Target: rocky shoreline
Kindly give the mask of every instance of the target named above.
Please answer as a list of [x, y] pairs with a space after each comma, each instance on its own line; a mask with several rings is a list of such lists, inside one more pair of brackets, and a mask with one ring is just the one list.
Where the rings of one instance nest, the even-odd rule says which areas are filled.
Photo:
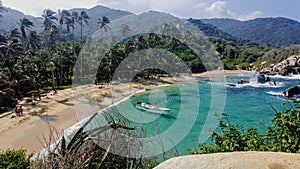
[[264, 73], [268, 75], [278, 75], [287, 76], [291, 74], [300, 74], [300, 56], [298, 55], [293, 55], [288, 58], [277, 64], [272, 64], [268, 67], [261, 70], [260, 72]]

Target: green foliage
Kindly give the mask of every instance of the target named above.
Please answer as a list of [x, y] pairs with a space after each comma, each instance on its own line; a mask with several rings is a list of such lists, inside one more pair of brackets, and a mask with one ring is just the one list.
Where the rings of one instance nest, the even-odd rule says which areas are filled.
[[213, 130], [211, 138], [214, 143], [210, 145], [204, 144], [200, 144], [199, 149], [193, 149], [189, 150], [189, 154], [195, 154], [204, 153], [202, 154], [221, 152], [244, 151], [270, 151], [279, 152], [300, 153], [300, 127], [300, 111], [299, 109], [300, 105], [298, 101], [293, 101], [296, 108], [285, 108], [283, 112], [278, 112], [275, 110], [275, 114], [273, 120], [274, 125], [268, 127], [268, 129], [265, 133], [261, 133], [255, 128], [250, 128], [245, 130], [242, 125], [232, 125], [228, 119], [228, 115], [224, 114], [222, 119], [225, 119], [225, 121], [221, 120], [219, 122], [221, 133], [214, 131]]
[[230, 70], [235, 69], [238, 67], [237, 66], [242, 69], [247, 69], [245, 68], [249, 67], [250, 63], [254, 63], [258, 61], [263, 56], [272, 49], [272, 47], [266, 46], [262, 46], [255, 43], [249, 43], [238, 45], [236, 43], [220, 39], [212, 38], [211, 36], [210, 40], [214, 45], [217, 52], [218, 52], [222, 59], [224, 66], [225, 69], [229, 69]]
[[273, 48], [269, 51], [263, 54], [257, 61], [260, 63], [258, 63], [259, 65], [262, 61], [266, 61], [266, 64], [267, 66], [271, 64], [276, 64], [284, 60], [293, 55], [299, 55], [300, 53], [300, 46], [298, 45], [294, 45], [294, 46], [283, 48], [278, 48], [280, 47], [274, 48]]
[[25, 169], [30, 168], [30, 162], [29, 158], [26, 154], [26, 150], [8, 150], [5, 152], [0, 154], [0, 168], [11, 169]]
[[[49, 150], [48, 155], [44, 161], [37, 159], [32, 162], [32, 167], [35, 168], [98, 168], [102, 169], [111, 168], [130, 168], [128, 169], [137, 168], [144, 168], [149, 163], [145, 163], [143, 158], [133, 158], [120, 156], [115, 154], [110, 151], [112, 147], [121, 149], [126, 148], [126, 152], [133, 147], [128, 145], [137, 145], [133, 148], [135, 148], [139, 145], [133, 140], [128, 140], [128, 138], [116, 138], [116, 134], [121, 132], [129, 134], [129, 130], [133, 132], [134, 128], [128, 126], [129, 123], [126, 118], [119, 113], [113, 109], [112, 111], [107, 111], [103, 112], [103, 116], [108, 122], [107, 124], [102, 126], [96, 127], [94, 125], [95, 121], [97, 124], [97, 112], [79, 128], [79, 129], [68, 135], [63, 136], [55, 150]], [[107, 143], [107, 147], [104, 150], [103, 146], [105, 145], [98, 145], [99, 141], [102, 143]], [[115, 143], [115, 139], [122, 139], [121, 143]], [[126, 145], [129, 146], [125, 148]], [[151, 164], [152, 166], [155, 164]], [[133, 153], [134, 151], [130, 152]]]
[[160, 163], [154, 160], [150, 160], [146, 161], [146, 163], [147, 164], [145, 168], [147, 169], [151, 169], [159, 165]]
[[[217, 63], [218, 58], [213, 54], [208, 54], [210, 50], [212, 50], [211, 44], [203, 37], [199, 37], [198, 41], [204, 41], [199, 48], [201, 47], [204, 49], [199, 49], [199, 53], [204, 53], [203, 55], [201, 59], [199, 58], [192, 49], [190, 49], [187, 45], [175, 38], [169, 36], [163, 35], [159, 35], [152, 33], [147, 34], [133, 37], [129, 40], [124, 41], [117, 44], [112, 47], [112, 48], [101, 61], [97, 74], [97, 82], [110, 81], [119, 65], [126, 57], [137, 52], [147, 49], [155, 48], [158, 49], [163, 49], [172, 53], [182, 59], [193, 73], [198, 73], [206, 71], [208, 69], [215, 69], [221, 66], [221, 65]], [[153, 75], [157, 75], [165, 73], [164, 71], [155, 69], [140, 71], [137, 76], [146, 77], [148, 78]], [[173, 66], [167, 63], [162, 63], [166, 65]], [[201, 60], [202, 59], [204, 59], [205, 63]], [[184, 36], [183, 34], [179, 36]], [[182, 39], [185, 37], [181, 37]], [[181, 70], [175, 69], [179, 71]]]

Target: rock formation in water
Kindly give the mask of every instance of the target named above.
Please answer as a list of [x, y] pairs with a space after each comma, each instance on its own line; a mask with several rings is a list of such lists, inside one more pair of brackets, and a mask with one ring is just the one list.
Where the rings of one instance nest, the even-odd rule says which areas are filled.
[[300, 95], [300, 86], [296, 86], [289, 88], [283, 92], [284, 97], [287, 97], [288, 98], [296, 96], [296, 95]]
[[259, 83], [263, 83], [270, 82], [271, 81], [269, 77], [265, 77], [265, 75], [263, 74], [259, 74], [257, 77], [257, 82]]

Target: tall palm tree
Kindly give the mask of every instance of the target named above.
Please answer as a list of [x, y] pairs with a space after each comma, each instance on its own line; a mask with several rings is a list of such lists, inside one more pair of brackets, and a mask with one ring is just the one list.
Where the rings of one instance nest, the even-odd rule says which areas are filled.
[[58, 19], [55, 15], [57, 13], [49, 9], [45, 9], [43, 12], [43, 16], [42, 14], [43, 20], [43, 32], [46, 38], [48, 38], [47, 40], [52, 37], [54, 28], [56, 24], [55, 21], [59, 20]]
[[70, 16], [70, 13], [66, 10], [64, 10], [58, 9], [57, 16], [58, 23], [60, 24], [60, 29], [62, 29], [62, 24], [63, 26], [64, 22], [65, 17]]
[[109, 21], [108, 17], [104, 16], [103, 17], [98, 19], [98, 23], [100, 26], [100, 30], [102, 30], [102, 29], [106, 32], [111, 29], [109, 27], [108, 24], [110, 23], [110, 19]]
[[60, 29], [62, 30], [62, 25], [65, 24], [67, 29], [67, 33], [70, 33], [71, 31], [70, 27], [71, 28], [73, 28], [74, 30], [75, 24], [75, 23], [73, 19], [73, 17], [69, 11], [67, 10], [58, 10], [58, 21], [60, 25]]
[[81, 41], [82, 39], [82, 34], [83, 24], [84, 24], [88, 25], [88, 21], [90, 18], [86, 12], [85, 11], [81, 11], [79, 15], [78, 13], [76, 20], [78, 24], [79, 23], [81, 30]]
[[66, 17], [64, 22], [65, 22], [67, 29], [67, 33], [71, 33], [71, 29], [72, 27], [72, 32], [74, 32], [75, 23], [71, 16], [67, 17]]
[[123, 24], [121, 30], [121, 32], [124, 37], [124, 38], [128, 36], [129, 35], [131, 30], [130, 31], [130, 27], [126, 24]]
[[30, 48], [34, 51], [35, 51], [40, 48], [41, 45], [41, 41], [40, 37], [36, 31], [30, 31], [30, 32], [27, 39], [28, 39], [28, 46], [26, 47]]
[[[2, 4], [2, 1], [0, 1], [0, 13], [4, 11], [5, 9]], [[0, 15], [0, 19], [2, 17], [1, 13]]]
[[27, 37], [26, 32], [25, 30], [27, 29], [27, 30], [32, 28], [33, 26], [34, 28], [34, 25], [32, 21], [31, 21], [27, 18], [22, 18], [24, 19], [19, 19], [21, 20], [17, 23], [20, 25], [20, 30], [22, 34], [23, 40], [26, 41], [26, 35]]
[[16, 62], [17, 61], [19, 56], [23, 53], [23, 45], [21, 41], [21, 34], [18, 30], [17, 28], [13, 28], [6, 36], [6, 40], [4, 42], [0, 43], [0, 59], [3, 64], [3, 65], [7, 70], [9, 75], [11, 75], [11, 73], [13, 66]]

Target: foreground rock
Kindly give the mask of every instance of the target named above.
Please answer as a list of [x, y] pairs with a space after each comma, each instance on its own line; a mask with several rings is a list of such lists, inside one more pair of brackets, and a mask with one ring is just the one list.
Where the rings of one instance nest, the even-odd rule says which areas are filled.
[[300, 154], [285, 153], [265, 152], [234, 152], [230, 153], [221, 153], [211, 154], [193, 155], [177, 157], [168, 160], [155, 167], [155, 169], [300, 169]]
[[300, 86], [296, 86], [289, 88], [283, 92], [284, 97], [287, 97], [288, 98], [296, 96], [296, 95], [300, 95]]
[[300, 56], [298, 55], [294, 55], [279, 63], [275, 65], [273, 64], [268, 68], [264, 69], [264, 71], [263, 72], [269, 75], [274, 75], [278, 74], [281, 75], [286, 76], [292, 73], [293, 74], [300, 74]]

